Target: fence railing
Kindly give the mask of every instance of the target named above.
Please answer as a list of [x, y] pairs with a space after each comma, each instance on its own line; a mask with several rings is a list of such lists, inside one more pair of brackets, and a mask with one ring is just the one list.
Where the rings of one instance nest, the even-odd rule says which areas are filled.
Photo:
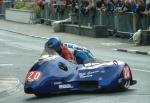
[[64, 11], [60, 12], [62, 13], [57, 12], [56, 7], [57, 9], [57, 5], [53, 6], [48, 3], [46, 3], [41, 9], [41, 19], [45, 21], [46, 22], [59, 20], [63, 20], [70, 17], [69, 16], [69, 15], [71, 11], [71, 7], [70, 6], [66, 6]]
[[[86, 16], [81, 14], [80, 16], [81, 16], [80, 24], [85, 26], [89, 26], [89, 24], [98, 25], [106, 25], [109, 30], [113, 30], [115, 29], [120, 32], [134, 33], [135, 32], [139, 29], [146, 30], [149, 28], [150, 24], [150, 16], [146, 15], [139, 16], [138, 14], [127, 12], [129, 13], [116, 13], [100, 12], [96, 12], [95, 17], [96, 18], [91, 18], [90, 13]], [[94, 23], [90, 22], [93, 21], [90, 19], [94, 19]], [[74, 19], [73, 23], [75, 21]]]
[[[96, 11], [94, 19], [90, 10], [89, 14], [85, 15], [84, 16], [81, 12], [80, 15], [80, 19], [82, 20], [78, 20], [79, 18], [79, 13], [75, 14], [77, 15], [72, 15], [72, 23], [78, 24], [78, 21], [80, 21], [80, 25], [86, 26], [99, 25], [106, 25], [109, 30], [114, 30], [114, 29], [118, 31], [118, 32], [122, 32], [133, 33], [137, 31], [139, 29], [147, 30], [149, 28], [150, 24], [150, 16], [146, 15], [143, 15], [141, 16], [135, 13], [128, 12], [124, 13], [118, 13], [100, 12]], [[69, 17], [71, 13], [71, 7], [69, 6], [67, 6], [63, 14], [56, 13], [56, 8], [52, 7], [48, 6], [44, 6], [43, 12], [42, 19], [49, 21], [49, 20], [53, 21], [54, 20], [60, 20], [65, 19]]]

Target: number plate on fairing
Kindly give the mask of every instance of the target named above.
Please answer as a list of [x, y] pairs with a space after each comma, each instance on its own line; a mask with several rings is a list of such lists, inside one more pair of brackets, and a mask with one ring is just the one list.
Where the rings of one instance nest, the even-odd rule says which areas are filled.
[[26, 79], [26, 80], [31, 82], [34, 81], [38, 81], [41, 77], [42, 73], [38, 71], [32, 71], [28, 73]]

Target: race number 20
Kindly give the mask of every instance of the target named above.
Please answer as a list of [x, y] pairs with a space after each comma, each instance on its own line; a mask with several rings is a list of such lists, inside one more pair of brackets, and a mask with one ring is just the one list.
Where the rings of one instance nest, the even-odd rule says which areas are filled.
[[38, 81], [39, 80], [41, 76], [41, 72], [36, 71], [32, 71], [28, 73], [26, 79], [29, 81]]

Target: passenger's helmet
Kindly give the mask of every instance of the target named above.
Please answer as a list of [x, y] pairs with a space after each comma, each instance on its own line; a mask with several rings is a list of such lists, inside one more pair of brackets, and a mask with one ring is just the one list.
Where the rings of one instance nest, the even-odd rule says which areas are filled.
[[61, 50], [61, 44], [62, 46], [61, 40], [57, 37], [52, 37], [54, 38], [50, 38], [47, 42], [46, 44], [48, 48], [54, 49], [55, 51], [59, 53]]

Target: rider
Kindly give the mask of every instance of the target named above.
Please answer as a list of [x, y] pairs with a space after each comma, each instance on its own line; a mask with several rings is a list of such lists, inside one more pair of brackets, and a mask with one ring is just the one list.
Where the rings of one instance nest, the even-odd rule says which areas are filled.
[[48, 53], [49, 53], [49, 52], [51, 49], [54, 50], [61, 56], [65, 59], [71, 62], [75, 62], [75, 58], [74, 54], [72, 54], [70, 50], [64, 45], [63, 44], [59, 38], [57, 37], [53, 37], [51, 38], [46, 42], [45, 46], [45, 50], [44, 51]]

